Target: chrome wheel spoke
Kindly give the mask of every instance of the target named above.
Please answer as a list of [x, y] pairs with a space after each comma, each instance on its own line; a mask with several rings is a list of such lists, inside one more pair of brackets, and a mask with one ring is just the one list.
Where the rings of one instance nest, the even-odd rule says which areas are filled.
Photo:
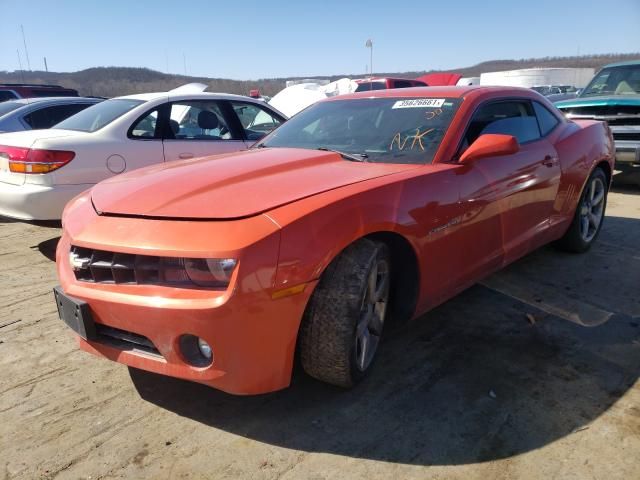
[[592, 181], [590, 187], [589, 195], [590, 203], [593, 203], [593, 201], [597, 184], [596, 185], [597, 180], [595, 179], [593, 180]]
[[361, 313], [361, 317], [356, 327], [356, 336], [359, 337], [363, 335], [365, 330], [368, 330], [371, 321], [374, 314], [373, 307], [371, 304], [367, 304], [367, 309]]
[[592, 201], [592, 207], [596, 206], [600, 204], [604, 198], [604, 190], [602, 189], [595, 195]]
[[587, 215], [581, 217], [581, 231], [583, 238], [587, 238], [588, 237], [589, 225], [589, 219]]
[[378, 278], [375, 292], [373, 297], [375, 302], [385, 301], [388, 294], [389, 284], [389, 274], [385, 272], [378, 275]]
[[381, 309], [376, 305], [369, 325], [371, 333], [376, 334], [374, 335], [380, 336], [382, 332], [384, 321], [384, 304]]
[[367, 328], [365, 328], [362, 334], [358, 337], [357, 341], [358, 345], [357, 354], [357, 362], [360, 369], [363, 370], [367, 367], [369, 362], [368, 358], [371, 353], [371, 336]]
[[366, 370], [373, 359], [383, 330], [387, 304], [388, 300], [390, 279], [388, 262], [376, 259], [369, 273], [367, 280], [366, 290], [363, 295], [360, 317], [356, 326], [355, 337], [355, 360], [357, 368], [362, 371]]

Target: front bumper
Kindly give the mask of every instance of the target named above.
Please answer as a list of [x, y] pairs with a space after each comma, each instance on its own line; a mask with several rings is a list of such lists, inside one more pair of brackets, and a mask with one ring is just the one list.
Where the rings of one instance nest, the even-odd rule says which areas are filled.
[[640, 166], [640, 125], [622, 125], [615, 123], [609, 125], [615, 144], [615, 152], [616, 166], [621, 167]]
[[[279, 248], [279, 232], [270, 221], [256, 217], [238, 222], [200, 222], [149, 220], [99, 216], [87, 213], [90, 204], [85, 198], [76, 202], [90, 221], [78, 221], [78, 216], [65, 214], [65, 230], [57, 249], [57, 266], [60, 283], [64, 293], [87, 303], [96, 324], [148, 338], [159, 354], [153, 354], [135, 349], [123, 349], [109, 342], [85, 340], [76, 335], [80, 348], [90, 353], [140, 369], [197, 382], [234, 394], [260, 394], [286, 388], [290, 382], [299, 324], [309, 297], [315, 287], [316, 281], [309, 282], [302, 293], [274, 300], [272, 296]], [[238, 264], [229, 288], [223, 292], [150, 285], [102, 284], [77, 281], [69, 263], [68, 254], [71, 244], [97, 248], [97, 238], [107, 239], [98, 246], [110, 250], [147, 251], [169, 256], [181, 251], [186, 256], [215, 257], [214, 248], [222, 258], [238, 258]], [[212, 346], [214, 362], [206, 367], [197, 367], [189, 363], [181, 352], [179, 338], [185, 334], [196, 335]], [[246, 232], [257, 232], [260, 239], [234, 253], [223, 245], [247, 243]]]
[[619, 167], [640, 166], [640, 142], [616, 140], [615, 142], [615, 146], [616, 154], [615, 152], [616, 166]]
[[59, 220], [66, 203], [73, 198], [93, 185], [64, 185], [48, 186], [25, 183], [21, 185], [0, 182], [0, 215], [21, 220]]

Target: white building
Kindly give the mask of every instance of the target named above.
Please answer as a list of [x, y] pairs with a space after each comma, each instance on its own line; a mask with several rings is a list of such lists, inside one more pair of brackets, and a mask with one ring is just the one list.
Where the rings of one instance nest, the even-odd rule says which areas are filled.
[[591, 68], [532, 68], [530, 69], [525, 69], [506, 71], [482, 73], [480, 79], [480, 85], [492, 85], [511, 86], [528, 87], [548, 85], [568, 85], [580, 88], [585, 87], [589, 81], [593, 78], [595, 71]]

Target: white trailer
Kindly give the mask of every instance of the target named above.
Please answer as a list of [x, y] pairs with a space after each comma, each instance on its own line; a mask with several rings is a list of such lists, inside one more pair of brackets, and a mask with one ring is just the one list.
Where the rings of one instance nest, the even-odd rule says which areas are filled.
[[516, 86], [529, 88], [534, 86], [555, 85], [567, 85], [579, 88], [585, 87], [589, 81], [593, 78], [595, 71], [591, 68], [532, 68], [507, 71], [482, 73], [480, 77], [480, 85]]

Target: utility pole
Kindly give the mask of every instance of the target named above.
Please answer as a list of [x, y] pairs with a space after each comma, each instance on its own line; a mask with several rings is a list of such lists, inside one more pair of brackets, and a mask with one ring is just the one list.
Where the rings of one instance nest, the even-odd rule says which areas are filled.
[[45, 71], [48, 72], [48, 68], [47, 61], [46, 57], [44, 57], [44, 61]]
[[30, 62], [28, 52], [25, 35], [23, 25], [21, 25], [21, 29], [24, 47], [26, 56], [27, 66], [28, 70], [31, 71], [30, 64]]
[[366, 42], [365, 47], [370, 49], [370, 63], [369, 61], [370, 76], [373, 76], [373, 65], [372, 61], [373, 55], [373, 43], [371, 39], [368, 39]]
[[20, 54], [19, 49], [16, 49], [17, 54], [18, 58], [19, 66], [21, 75], [22, 83], [25, 83], [24, 76], [24, 72], [21, 61], [21, 57]]

